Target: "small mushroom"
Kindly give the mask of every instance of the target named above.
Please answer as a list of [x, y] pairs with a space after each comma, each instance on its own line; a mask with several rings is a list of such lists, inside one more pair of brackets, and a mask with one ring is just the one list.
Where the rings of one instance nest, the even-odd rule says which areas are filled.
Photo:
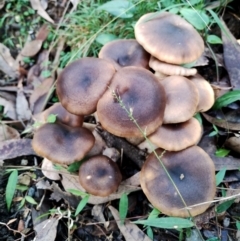
[[81, 127], [70, 127], [65, 125], [61, 123], [46, 123], [39, 128], [34, 135], [32, 143], [32, 147], [37, 154], [50, 160], [55, 163], [68, 165], [74, 162], [79, 161], [88, 153], [94, 144], [95, 140], [93, 135], [88, 129]]
[[193, 83], [188, 79], [182, 76], [169, 76], [160, 81], [164, 88], [166, 93], [166, 107], [165, 109], [163, 123], [166, 124], [180, 123], [188, 120], [195, 114], [199, 100], [199, 94], [197, 89]]
[[118, 167], [116, 163], [114, 162], [109, 158], [103, 155], [98, 155], [92, 157], [86, 161], [80, 166], [79, 173], [79, 181], [83, 188], [89, 193], [93, 195], [98, 196], [105, 197], [116, 191], [121, 181], [122, 177], [122, 176]]
[[[201, 204], [188, 209], [192, 216], [195, 216], [204, 212], [210, 205], [210, 201], [212, 201], [215, 195], [216, 190], [215, 175], [215, 168], [213, 162], [206, 152], [197, 146], [193, 146], [178, 152], [168, 152], [163, 153], [163, 149], [157, 149], [156, 151], [161, 160], [182, 196], [187, 206]], [[156, 156], [152, 153], [148, 157], [141, 170], [140, 181], [143, 191], [152, 205], [163, 213], [170, 216], [188, 217], [189, 214], [179, 195]]]
[[73, 62], [66, 67], [61, 73], [57, 81], [56, 88], [58, 96], [64, 108], [65, 108], [71, 113], [77, 115], [88, 115], [93, 113], [96, 109], [97, 103], [99, 99], [103, 94], [106, 90], [115, 72], [115, 68], [109, 61], [102, 59], [86, 57]]
[[126, 67], [119, 70], [114, 76], [109, 88], [100, 99], [97, 106], [97, 114], [100, 122], [104, 129], [117, 136], [124, 137], [141, 137], [142, 135], [125, 110], [121, 107], [119, 103], [113, 95], [113, 90], [116, 95], [120, 97], [123, 105], [124, 105], [137, 121], [141, 128], [146, 131], [147, 135], [152, 133], [162, 124], [164, 109], [165, 111], [165, 92], [162, 86], [154, 75], [149, 71], [145, 69], [137, 67]]
[[[202, 133], [202, 128], [198, 120], [194, 118], [192, 118], [187, 121], [182, 123], [170, 124], [165, 124], [161, 126], [153, 133], [148, 137], [151, 142], [158, 148], [160, 148], [164, 149], [168, 151], [179, 151], [184, 149], [190, 146], [195, 145], [200, 141]], [[141, 149], [147, 148], [151, 153], [151, 149], [148, 145], [148, 141], [143, 141], [139, 146], [140, 150]]]
[[119, 39], [121, 40], [116, 40], [109, 42], [105, 45], [102, 48], [99, 53], [99, 58], [102, 58], [111, 61], [114, 65], [117, 71], [120, 68], [128, 66], [135, 66], [139, 67], [148, 68], [148, 64], [150, 56], [143, 48], [135, 39]]

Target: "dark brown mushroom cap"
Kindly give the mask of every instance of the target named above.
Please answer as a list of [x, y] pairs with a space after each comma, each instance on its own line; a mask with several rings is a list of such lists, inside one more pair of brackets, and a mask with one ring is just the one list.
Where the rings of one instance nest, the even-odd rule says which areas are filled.
[[172, 124], [166, 124], [159, 127], [154, 133], [149, 136], [150, 141], [154, 144], [160, 148], [170, 151], [177, 151], [182, 150], [190, 146], [195, 145], [200, 141], [202, 133], [202, 128], [198, 120], [194, 118], [191, 118], [191, 119], [187, 121], [182, 123]]
[[197, 74], [189, 78], [194, 84], [196, 87], [198, 91], [199, 95], [199, 102], [197, 108], [197, 112], [204, 112], [210, 109], [213, 105], [215, 100], [214, 97], [214, 92], [212, 87], [208, 81], [204, 79], [201, 75]]
[[46, 123], [39, 128], [34, 135], [32, 143], [32, 147], [37, 154], [50, 160], [53, 162], [60, 164], [66, 164], [68, 165], [74, 162], [79, 161], [88, 153], [93, 146], [95, 141], [93, 134], [88, 129], [81, 127], [70, 127], [60, 123]]
[[80, 115], [75, 115], [71, 113], [70, 113], [64, 108], [60, 102], [58, 103], [56, 103], [49, 108], [44, 111], [43, 113], [45, 121], [47, 120], [48, 116], [52, 114], [56, 115], [57, 119], [57, 121], [59, 121], [62, 123], [72, 127], [78, 127], [82, 126], [84, 120], [84, 116]]
[[[213, 162], [206, 152], [204, 152], [199, 146], [193, 146], [178, 152], [165, 152], [161, 158], [163, 163], [177, 187], [186, 203], [189, 206], [205, 202], [212, 201], [215, 195], [216, 188], [215, 179], [215, 168]], [[158, 209], [165, 214], [171, 216], [187, 217], [189, 216], [187, 211], [179, 196], [169, 178], [166, 174], [160, 163], [152, 152], [149, 156], [143, 166], [141, 171], [140, 180], [141, 186], [145, 194], [154, 207]], [[210, 203], [208, 203], [193, 207], [189, 210], [192, 216], [195, 216], [205, 211], [209, 207]], [[158, 148], [156, 153], [160, 156], [164, 150]]]
[[96, 110], [96, 106], [99, 99], [103, 94], [106, 90], [110, 82], [112, 77], [115, 72], [114, 66], [109, 62], [107, 60], [95, 58], [83, 58], [73, 62], [64, 69], [61, 73], [57, 81], [56, 87], [58, 96], [64, 108], [65, 108], [71, 113], [78, 115], [88, 115], [92, 113]]
[[173, 75], [186, 76], [191, 76], [196, 74], [197, 72], [198, 71], [194, 68], [187, 68], [177, 65], [175, 65], [163, 62], [159, 60], [152, 56], [151, 57], [149, 63], [149, 67], [153, 69], [155, 71], [161, 74], [163, 74], [169, 76]]
[[122, 176], [118, 167], [116, 163], [106, 156], [102, 155], [98, 155], [92, 157], [81, 165], [79, 171], [79, 179], [80, 183], [85, 190], [92, 195], [104, 197], [107, 196], [116, 191], [121, 181], [122, 177]]
[[166, 100], [165, 97], [165, 93], [163, 88], [154, 75], [149, 71], [145, 69], [137, 67], [126, 67], [119, 70], [114, 76], [108, 91], [107, 90], [97, 104], [97, 114], [100, 122], [104, 129], [117, 136], [124, 137], [141, 137], [142, 135], [137, 127], [129, 117], [127, 113], [113, 96], [113, 90], [119, 96], [127, 109], [132, 111], [133, 116], [139, 125], [148, 135], [155, 131], [162, 123]]
[[164, 118], [163, 123], [166, 124], [177, 123], [184, 122], [188, 120], [195, 114], [199, 100], [199, 95], [197, 89], [193, 83], [188, 79], [182, 76], [169, 76], [160, 81], [164, 88], [166, 93], [166, 108], [164, 114]]
[[204, 50], [204, 43], [201, 37], [191, 24], [179, 16], [168, 12], [164, 12], [160, 13], [149, 13], [142, 16], [138, 21], [135, 26], [135, 36], [137, 41], [142, 45], [145, 50], [155, 57], [164, 62], [175, 64], [180, 64], [189, 63], [194, 61], [199, 58]]
[[109, 42], [105, 45], [102, 48], [99, 53], [99, 58], [102, 58], [111, 61], [114, 65], [117, 71], [120, 68], [128, 66], [135, 66], [139, 67], [148, 68], [148, 64], [150, 56], [144, 49], [136, 40], [132, 39], [119, 39], [121, 40], [116, 40]]

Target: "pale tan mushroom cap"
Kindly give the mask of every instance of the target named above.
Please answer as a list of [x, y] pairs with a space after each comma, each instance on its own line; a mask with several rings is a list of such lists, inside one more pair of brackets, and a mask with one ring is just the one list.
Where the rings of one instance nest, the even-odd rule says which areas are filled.
[[175, 65], [163, 62], [159, 60], [152, 56], [151, 57], [149, 63], [149, 67], [150, 67], [157, 72], [168, 76], [174, 75], [185, 76], [191, 76], [196, 74], [197, 72], [198, 71], [194, 68], [187, 68], [177, 65]]
[[145, 69], [137, 67], [126, 67], [119, 70], [114, 76], [108, 91], [107, 90], [97, 104], [97, 114], [100, 122], [104, 129], [117, 136], [124, 137], [141, 137], [142, 135], [125, 110], [121, 107], [119, 103], [113, 95], [113, 91], [120, 97], [123, 104], [127, 109], [132, 111], [133, 116], [136, 120], [139, 126], [148, 134], [150, 134], [156, 130], [158, 126], [162, 124], [163, 115], [165, 107], [165, 92], [162, 86], [154, 75], [149, 71]]
[[120, 68], [128, 66], [134, 66], [139, 67], [148, 68], [148, 64], [150, 56], [138, 42], [134, 39], [119, 39], [121, 40], [116, 40], [109, 42], [105, 45], [102, 48], [99, 53], [99, 58], [102, 58], [107, 60], [112, 61], [117, 71]]
[[160, 13], [149, 13], [142, 16], [138, 21], [135, 26], [135, 36], [137, 41], [142, 45], [145, 50], [158, 59], [164, 62], [175, 64], [183, 64], [192, 62], [200, 57], [204, 49], [204, 44], [203, 40], [197, 31], [193, 27], [192, 25], [185, 20], [179, 16], [168, 12], [164, 12]]
[[98, 155], [92, 157], [81, 165], [79, 171], [79, 181], [83, 188], [89, 193], [93, 195], [98, 196], [104, 197], [107, 196], [116, 191], [122, 179], [122, 176], [118, 167], [116, 163], [106, 156], [102, 155]]
[[202, 128], [198, 120], [194, 118], [191, 118], [191, 119], [187, 121], [182, 123], [172, 124], [166, 124], [159, 127], [156, 132], [155, 132], [149, 136], [150, 141], [154, 144], [160, 148], [170, 151], [179, 151], [184, 149], [190, 146], [195, 145], [200, 141], [202, 133]]
[[[204, 152], [199, 146], [193, 146], [178, 152], [165, 152], [161, 158], [163, 163], [177, 187], [186, 203], [189, 206], [205, 202], [212, 201], [215, 195], [216, 190], [215, 175], [215, 168], [213, 162], [206, 152]], [[143, 166], [141, 171], [140, 180], [141, 186], [145, 194], [154, 207], [158, 209], [163, 213], [169, 216], [187, 217], [189, 216], [182, 201], [179, 196], [169, 178], [166, 174], [160, 163], [152, 152], [149, 156]], [[204, 212], [210, 205], [210, 203], [204, 204], [194, 207], [189, 210], [192, 216], [195, 216]], [[162, 149], [157, 149], [157, 154], [161, 155], [163, 151]]]
[[190, 119], [196, 112], [197, 107], [199, 100], [199, 96], [198, 91], [194, 84], [188, 79], [182, 76], [170, 76], [160, 81], [164, 88], [166, 93], [166, 99], [167, 99], [163, 122], [165, 124], [179, 123], [184, 122]]
[[195, 85], [196, 86], [199, 93], [199, 102], [197, 108], [197, 112], [204, 112], [210, 109], [213, 105], [215, 100], [214, 97], [214, 91], [212, 87], [208, 81], [204, 79], [201, 75], [197, 74], [194, 76], [190, 77], [190, 79]]
[[50, 160], [55, 163], [68, 165], [74, 162], [79, 161], [88, 153], [94, 144], [95, 140], [93, 135], [88, 129], [81, 127], [70, 127], [60, 123], [46, 123], [39, 128], [34, 135], [32, 143], [32, 147], [37, 154]]
[[99, 99], [103, 94], [107, 88], [110, 83], [111, 79], [115, 72], [115, 69], [112, 63], [104, 59], [92, 58], [83, 58], [73, 62], [66, 67], [61, 73], [57, 81], [56, 88], [58, 96], [64, 108], [65, 108], [71, 113], [78, 115], [88, 115], [92, 113], [96, 110], [96, 106]]

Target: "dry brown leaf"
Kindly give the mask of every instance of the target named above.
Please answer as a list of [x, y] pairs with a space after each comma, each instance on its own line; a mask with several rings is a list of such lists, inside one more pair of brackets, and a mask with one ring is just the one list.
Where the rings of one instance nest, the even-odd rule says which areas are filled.
[[215, 206], [208, 208], [205, 212], [201, 214], [194, 217], [194, 223], [196, 223], [196, 226], [200, 229], [201, 229], [203, 224], [208, 223], [210, 219], [214, 218], [216, 216], [215, 213]]
[[28, 42], [26, 42], [20, 54], [23, 56], [28, 57], [32, 57], [36, 55], [40, 50], [42, 46], [43, 41], [39, 39], [35, 39], [35, 40]]
[[8, 93], [4, 92], [0, 92], [0, 105], [3, 106], [4, 106], [4, 112], [3, 114], [7, 117], [13, 120], [15, 120], [17, 119], [17, 115], [15, 105], [16, 100], [15, 96], [12, 95]]
[[126, 220], [124, 224], [121, 224], [120, 219], [120, 217], [118, 211], [114, 208], [115, 207], [109, 206], [109, 208], [118, 226], [118, 227], [125, 238], [125, 240], [130, 241], [151, 241], [151, 239], [136, 225], [127, 220]]
[[55, 81], [51, 78], [46, 78], [42, 83], [42, 84], [35, 89], [30, 97], [29, 103], [30, 101], [30, 108], [33, 114], [35, 114], [39, 113], [43, 111], [47, 103], [46, 99], [51, 88], [54, 82]]
[[45, 180], [41, 178], [39, 181], [38, 179], [36, 185], [37, 189], [41, 189], [46, 190], [44, 189], [51, 190], [51, 186], [49, 182], [50, 181]]
[[17, 130], [4, 124], [0, 124], [0, 142], [13, 139], [19, 139], [20, 137], [20, 135]]
[[239, 82], [240, 76], [240, 67], [239, 69], [240, 63], [240, 46], [235, 38], [229, 30], [224, 21], [222, 21], [223, 26], [225, 31], [222, 31], [223, 51], [224, 61], [225, 67], [227, 70], [228, 74], [230, 78], [231, 86], [232, 84], [233, 89], [240, 89], [240, 80]]
[[37, 13], [46, 20], [52, 23], [54, 23], [53, 19], [50, 17], [44, 9], [39, 0], [30, 0], [31, 5], [34, 10], [37, 10]]
[[54, 241], [56, 237], [57, 231], [57, 227], [59, 220], [60, 219], [54, 218], [50, 219], [48, 219], [35, 226], [34, 229], [36, 232], [36, 236], [34, 240], [37, 241]]
[[233, 157], [229, 155], [225, 157], [217, 157], [215, 154], [216, 150], [216, 145], [214, 137], [210, 137], [209, 135], [204, 135], [198, 145], [206, 152], [207, 152], [213, 161], [215, 165], [215, 170], [218, 171], [224, 168], [226, 168], [226, 170], [238, 170], [240, 165], [240, 159]]
[[[100, 204], [108, 202], [112, 200], [119, 199], [122, 195], [124, 193], [130, 193], [136, 191], [141, 190], [140, 186], [139, 188], [140, 182], [138, 178], [138, 177], [134, 175], [134, 176], [127, 179], [120, 184], [118, 190], [114, 193], [113, 193], [106, 197], [102, 197], [91, 195], [90, 196], [88, 202], [88, 203], [93, 204]], [[85, 191], [83, 187], [80, 184], [78, 178], [79, 177], [75, 175], [71, 175], [63, 173], [62, 174], [62, 184], [65, 190], [71, 189], [82, 190], [80, 191]], [[133, 183], [134, 185], [129, 184], [129, 183]], [[131, 180], [129, 179], [133, 178], [133, 180]]]
[[0, 142], [0, 159], [2, 160], [11, 159], [22, 156], [31, 155], [37, 155], [32, 148], [31, 142], [33, 141], [30, 139], [22, 139], [16, 140], [18, 139], [12, 139], [14, 140], [3, 141], [5, 142]]
[[0, 43], [0, 70], [2, 71], [10, 77], [13, 78], [17, 78], [19, 75], [18, 69], [18, 65], [17, 61], [14, 60], [10, 53], [10, 50], [4, 45]]
[[42, 25], [41, 27], [36, 34], [36, 39], [38, 40], [45, 41], [49, 33], [49, 28], [47, 24]]
[[18, 93], [17, 91], [16, 105], [16, 109], [18, 120], [30, 120], [32, 116], [31, 111], [30, 111], [28, 102], [22, 88], [19, 88]]
[[231, 150], [236, 151], [234, 152], [240, 153], [240, 138], [238, 137], [233, 136], [235, 137], [230, 137], [230, 138], [226, 140], [225, 145], [225, 146]]
[[43, 175], [52, 180], [59, 180], [61, 179], [59, 175], [57, 170], [54, 167], [52, 162], [46, 158], [45, 157], [42, 163], [42, 167], [41, 168]]
[[240, 123], [235, 123], [227, 121], [228, 120], [220, 119], [216, 118], [209, 115], [205, 113], [202, 113], [202, 114], [208, 122], [217, 126], [223, 128], [227, 130], [231, 130], [240, 131]]

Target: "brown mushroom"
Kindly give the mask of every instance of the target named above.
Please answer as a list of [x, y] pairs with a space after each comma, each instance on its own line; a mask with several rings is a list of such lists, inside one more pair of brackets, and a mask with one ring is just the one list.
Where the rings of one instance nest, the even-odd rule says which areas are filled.
[[126, 67], [119, 70], [114, 76], [108, 91], [107, 90], [97, 104], [97, 114], [100, 122], [104, 129], [115, 135], [122, 137], [141, 137], [142, 135], [137, 127], [130, 118], [125, 110], [121, 107], [119, 103], [113, 95], [113, 90], [116, 95], [120, 97], [123, 104], [132, 114], [141, 128], [149, 134], [155, 131], [162, 123], [165, 106], [165, 93], [162, 86], [154, 75], [149, 71], [145, 69], [137, 67]]
[[50, 160], [53, 162], [60, 164], [64, 164], [68, 165], [74, 162], [79, 161], [84, 157], [94, 144], [94, 137], [91, 132], [87, 129], [82, 127], [70, 127], [65, 125], [61, 123], [46, 123], [39, 128], [34, 135], [32, 143], [32, 147], [37, 154]]
[[[216, 190], [215, 175], [215, 168], [213, 162], [206, 152], [204, 152], [199, 146], [193, 146], [178, 152], [166, 152], [163, 154], [163, 149], [157, 149], [157, 155], [161, 156], [162, 155], [161, 160], [178, 189], [186, 204], [188, 206], [199, 204], [198, 206], [192, 207], [189, 211], [193, 217], [205, 211], [209, 206], [215, 195]], [[152, 205], [163, 213], [170, 216], [188, 217], [189, 214], [179, 195], [156, 156], [152, 153], [150, 154], [141, 170], [140, 181], [143, 191]]]
[[115, 72], [114, 66], [108, 61], [103, 59], [93, 58], [88, 58], [86, 57], [73, 62], [70, 64], [63, 70], [58, 78], [56, 86], [58, 96], [64, 108], [65, 108], [71, 113], [77, 115], [88, 115], [92, 113], [96, 110], [97, 103], [99, 99], [103, 94], [106, 90]]
[[118, 39], [120, 40], [115, 40], [107, 43], [107, 44], [103, 46], [99, 53], [99, 58], [102, 58], [111, 61], [114, 65], [117, 71], [120, 68], [128, 66], [135, 66], [139, 67], [148, 68], [148, 64], [150, 56], [143, 48], [135, 39]]
[[107, 196], [116, 191], [121, 181], [122, 177], [122, 176], [118, 167], [116, 163], [106, 156], [102, 155], [98, 155], [92, 157], [86, 161], [80, 166], [79, 173], [79, 181], [83, 188], [89, 193], [93, 195], [104, 197]]

